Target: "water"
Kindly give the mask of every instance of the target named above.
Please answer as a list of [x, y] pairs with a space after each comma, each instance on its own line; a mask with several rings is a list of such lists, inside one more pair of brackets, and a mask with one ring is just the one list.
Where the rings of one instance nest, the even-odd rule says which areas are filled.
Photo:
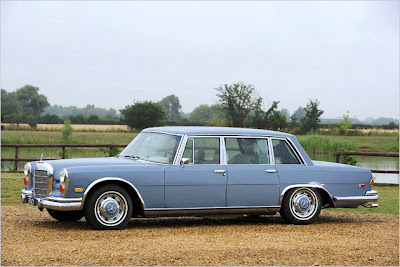
[[[383, 157], [353, 156], [357, 161], [356, 166], [364, 167], [369, 169], [380, 170], [399, 170], [399, 159], [395, 157]], [[60, 158], [61, 148], [19, 148], [19, 158], [39, 158], [42, 153], [44, 154], [44, 158], [52, 158], [56, 159]], [[106, 154], [98, 148], [69, 148], [69, 158], [92, 157], [103, 157], [108, 156], [108, 148]], [[376, 183], [382, 183], [399, 184], [399, 174], [381, 174], [375, 173], [373, 174], [376, 179]], [[312, 160], [317, 160], [335, 162], [335, 155], [327, 154], [309, 154]], [[1, 148], [1, 158], [15, 158], [15, 150], [12, 148]], [[1, 170], [7, 170], [14, 165], [14, 162], [1, 162]], [[23, 170], [24, 162], [18, 162], [18, 170]]]
[[[394, 170], [399, 171], [399, 158], [395, 157], [388, 157], [366, 156], [351, 156], [357, 160], [356, 166], [367, 168], [373, 170]], [[375, 182], [378, 183], [399, 184], [399, 174], [392, 174], [372, 173], [375, 178]], [[336, 160], [335, 155], [327, 154], [308, 154], [312, 160], [319, 160], [324, 161], [335, 162]]]

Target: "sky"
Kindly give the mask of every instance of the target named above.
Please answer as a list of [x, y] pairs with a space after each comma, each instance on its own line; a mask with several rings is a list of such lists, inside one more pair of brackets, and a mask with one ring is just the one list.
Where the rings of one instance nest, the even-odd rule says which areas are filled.
[[178, 95], [184, 112], [191, 112], [197, 105], [217, 103], [216, 87], [241, 81], [246, 84], [253, 84], [262, 98], [266, 109], [275, 101], [280, 101], [278, 107], [287, 109], [292, 113], [300, 106], [305, 106], [310, 99], [317, 99], [324, 111], [323, 118], [339, 118], [349, 110], [351, 116], [362, 120], [368, 117], [399, 117], [399, 1], [256, 1], [252, 2], [236, 1], [203, 2], [193, 1], [122, 1], [118, 2], [106, 1], [95, 2], [81, 1], [66, 2], [58, 1], [1, 1], [1, 59], [0, 86], [10, 92], [27, 84], [39, 87], [39, 92], [47, 96], [52, 105], [85, 107], [88, 103], [99, 107], [120, 109], [137, 101], [150, 100], [156, 102], [171, 94]]

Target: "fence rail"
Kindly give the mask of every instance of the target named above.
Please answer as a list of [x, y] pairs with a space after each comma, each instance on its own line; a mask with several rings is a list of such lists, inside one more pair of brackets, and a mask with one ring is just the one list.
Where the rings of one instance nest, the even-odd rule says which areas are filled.
[[[336, 162], [339, 163], [340, 161], [340, 156], [342, 155], [371, 156], [391, 157], [399, 157], [399, 153], [397, 152], [366, 152], [346, 151], [337, 151], [336, 154]], [[395, 174], [399, 174], [399, 171], [395, 170], [371, 170], [371, 172], [376, 173], [384, 173]]]
[[[26, 162], [40, 160], [37, 158], [33, 158], [29, 159], [23, 158], [18, 158], [19, 148], [61, 148], [61, 158], [65, 160], [65, 154], [66, 148], [108, 148], [110, 158], [113, 154], [113, 148], [117, 148], [126, 147], [126, 145], [108, 144], [2, 144], [1, 147], [6, 148], [15, 148], [15, 158], [1, 158], [1, 161], [13, 161], [14, 163], [15, 171], [17, 171], [18, 166], [18, 162], [23, 161], [21, 162]], [[56, 159], [50, 158], [42, 160], [54, 160]]]

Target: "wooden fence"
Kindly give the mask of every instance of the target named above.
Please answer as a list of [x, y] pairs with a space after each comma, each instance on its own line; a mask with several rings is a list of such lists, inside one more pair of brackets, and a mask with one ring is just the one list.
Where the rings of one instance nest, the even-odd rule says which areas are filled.
[[[397, 152], [358, 152], [352, 151], [354, 152], [348, 151], [337, 151], [336, 154], [336, 162], [339, 163], [340, 161], [340, 156], [343, 155], [347, 155], [366, 156], [372, 156], [391, 157], [399, 157], [399, 153]], [[371, 170], [371, 172], [376, 173], [382, 173], [399, 174], [399, 171], [397, 170]]]
[[[27, 162], [31, 161], [35, 161], [40, 160], [37, 158], [31, 159], [23, 158], [18, 157], [19, 148], [61, 148], [61, 158], [65, 160], [65, 152], [67, 147], [69, 148], [73, 147], [74, 148], [108, 148], [110, 158], [113, 154], [113, 148], [121, 148], [126, 147], [126, 145], [104, 144], [2, 144], [1, 146], [4, 148], [15, 148], [15, 158], [1, 158], [1, 161], [13, 161], [14, 163], [15, 171], [17, 171], [19, 161]], [[56, 160], [51, 158], [42, 159], [45, 160]]]

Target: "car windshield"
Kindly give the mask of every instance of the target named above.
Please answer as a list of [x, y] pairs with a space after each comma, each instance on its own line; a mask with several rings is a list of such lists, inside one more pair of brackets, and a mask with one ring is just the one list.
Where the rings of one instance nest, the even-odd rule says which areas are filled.
[[173, 163], [178, 146], [182, 136], [177, 136], [168, 134], [158, 133], [152, 133], [142, 132], [120, 153], [119, 157], [129, 157], [146, 160], [154, 162], [165, 163]]

